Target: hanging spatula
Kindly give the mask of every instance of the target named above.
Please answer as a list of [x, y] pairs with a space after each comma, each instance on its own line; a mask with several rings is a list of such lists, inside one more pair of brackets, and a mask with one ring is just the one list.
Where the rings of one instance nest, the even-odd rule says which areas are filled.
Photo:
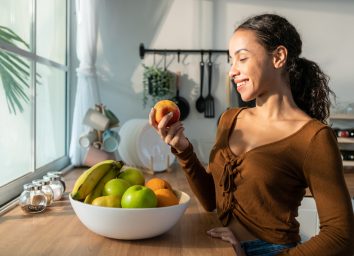
[[205, 110], [205, 99], [202, 94], [203, 94], [203, 88], [204, 72], [204, 68], [203, 53], [201, 53], [200, 71], [200, 95], [196, 102], [196, 108], [199, 113], [203, 113]]
[[209, 118], [214, 118], [215, 114], [214, 103], [214, 99], [212, 95], [211, 94], [212, 76], [212, 65], [211, 58], [210, 54], [209, 54], [208, 69], [208, 94], [206, 98], [205, 99], [205, 106], [204, 117]]

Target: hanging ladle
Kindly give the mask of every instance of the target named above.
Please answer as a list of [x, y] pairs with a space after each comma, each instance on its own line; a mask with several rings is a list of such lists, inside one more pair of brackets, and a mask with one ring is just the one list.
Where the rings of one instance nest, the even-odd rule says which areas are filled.
[[196, 102], [196, 108], [198, 112], [203, 113], [205, 110], [205, 100], [202, 94], [203, 94], [203, 89], [204, 71], [204, 65], [203, 56], [203, 52], [201, 52], [200, 70], [200, 95]]

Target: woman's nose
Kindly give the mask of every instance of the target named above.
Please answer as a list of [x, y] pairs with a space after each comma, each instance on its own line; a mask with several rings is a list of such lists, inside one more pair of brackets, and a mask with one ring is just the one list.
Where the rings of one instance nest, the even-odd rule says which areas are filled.
[[239, 75], [240, 73], [235, 64], [232, 64], [232, 65], [229, 72], [229, 77], [232, 78]]

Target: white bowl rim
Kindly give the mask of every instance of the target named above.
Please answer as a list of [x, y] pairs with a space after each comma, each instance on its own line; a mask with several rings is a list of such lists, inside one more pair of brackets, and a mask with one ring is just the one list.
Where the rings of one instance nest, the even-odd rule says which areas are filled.
[[173, 190], [174, 192], [178, 194], [178, 199], [179, 199], [183, 196], [186, 198], [185, 201], [176, 205], [160, 207], [146, 208], [124, 208], [120, 207], [120, 208], [111, 207], [95, 206], [97, 205], [88, 204], [78, 200], [73, 199], [71, 195], [71, 193], [69, 193], [69, 196], [70, 202], [84, 205], [88, 207], [92, 207], [96, 208], [105, 209], [116, 211], [144, 211], [148, 210], [152, 211], [156, 211], [160, 209], [171, 208], [176, 208], [181, 206], [182, 205], [187, 205], [189, 204], [191, 199], [189, 195], [185, 192], [178, 190]]

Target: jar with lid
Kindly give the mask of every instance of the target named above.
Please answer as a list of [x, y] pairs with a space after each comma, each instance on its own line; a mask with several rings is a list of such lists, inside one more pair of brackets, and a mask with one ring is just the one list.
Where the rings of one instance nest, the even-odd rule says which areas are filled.
[[31, 182], [34, 184], [41, 185], [43, 193], [44, 193], [47, 198], [47, 206], [53, 205], [52, 204], [54, 200], [54, 192], [50, 185], [50, 181], [42, 179], [38, 179]]
[[24, 189], [20, 196], [19, 200], [19, 204], [22, 210], [26, 213], [38, 213], [42, 212], [46, 209], [47, 203], [47, 198], [43, 192], [42, 189], [42, 185], [32, 184], [29, 183], [24, 185], [23, 186]]
[[56, 175], [52, 175], [52, 176], [45, 175], [44, 177], [43, 175], [43, 179], [48, 181], [50, 182], [49, 184], [53, 191], [54, 195], [54, 201], [56, 201], [61, 199], [64, 192], [64, 187], [61, 181], [60, 182], [60, 177]]
[[45, 175], [48, 176], [58, 176], [60, 177], [60, 181], [62, 184], [64, 189], [64, 193], [66, 189], [66, 185], [64, 177], [63, 177], [61, 172], [57, 171], [52, 171], [50, 172], [49, 172]]

